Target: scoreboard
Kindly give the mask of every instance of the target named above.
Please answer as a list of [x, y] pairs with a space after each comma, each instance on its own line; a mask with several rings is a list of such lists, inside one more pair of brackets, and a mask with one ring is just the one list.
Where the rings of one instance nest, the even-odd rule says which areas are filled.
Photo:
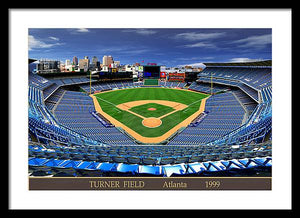
[[158, 78], [156, 79], [160, 78], [160, 66], [152, 65], [148, 65], [150, 66], [143, 66], [143, 77], [146, 78]]
[[169, 73], [168, 77], [168, 81], [177, 81], [184, 82], [185, 80], [185, 73]]

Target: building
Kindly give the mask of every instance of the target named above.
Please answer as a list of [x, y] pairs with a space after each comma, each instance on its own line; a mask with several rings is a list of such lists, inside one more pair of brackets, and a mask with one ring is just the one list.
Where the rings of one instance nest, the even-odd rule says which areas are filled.
[[78, 64], [78, 58], [75, 56], [74, 55], [72, 62], [76, 67]]
[[113, 63], [109, 65], [109, 68], [117, 68], [118, 67], [117, 64]]
[[54, 60], [45, 60], [41, 59], [43, 60], [39, 60], [39, 62], [36, 66], [37, 70], [37, 73], [55, 73], [60, 72], [60, 61]]
[[113, 59], [113, 57], [111, 56], [103, 56], [103, 66], [108, 66], [114, 62]]
[[65, 64], [61, 63], [60, 66], [60, 72], [64, 72], [65, 70]]
[[68, 58], [65, 62], [66, 67], [67, 66], [71, 65], [71, 62]]
[[125, 65], [125, 71], [128, 72], [132, 72], [134, 67], [130, 65]]
[[92, 64], [95, 64], [95, 66], [98, 61], [98, 58], [95, 56], [93, 56], [92, 60]]
[[103, 66], [107, 66], [107, 56], [103, 56], [102, 62]]
[[89, 68], [89, 59], [80, 59], [79, 62], [79, 70], [82, 71], [87, 72]]
[[100, 62], [99, 62], [97, 57], [95, 55], [92, 59], [91, 66], [89, 67], [93, 70], [100, 70]]
[[120, 61], [114, 61], [114, 63], [118, 68], [120, 65]]
[[108, 66], [103, 65], [101, 71], [104, 72], [108, 72]]

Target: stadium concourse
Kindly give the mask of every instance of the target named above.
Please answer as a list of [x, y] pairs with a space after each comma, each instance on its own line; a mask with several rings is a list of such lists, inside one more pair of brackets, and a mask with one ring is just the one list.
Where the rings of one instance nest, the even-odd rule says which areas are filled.
[[271, 61], [249, 63], [205, 63], [206, 68], [198, 74], [197, 80], [191, 83], [160, 81], [157, 87], [163, 87], [181, 89], [186, 89], [211, 95], [206, 101], [205, 110], [188, 125], [178, 131], [162, 144], [140, 144], [123, 130], [116, 127], [95, 110], [93, 99], [89, 96], [90, 88], [93, 93], [117, 89], [138, 88], [143, 86], [143, 82], [135, 82], [123, 79], [104, 82], [90, 79], [85, 76], [75, 76], [48, 78], [29, 72], [28, 97], [29, 108], [28, 112], [29, 120], [28, 132], [29, 150], [29, 176], [171, 176], [234, 176], [239, 175], [256, 176], [261, 172], [270, 175], [272, 163], [272, 74]]

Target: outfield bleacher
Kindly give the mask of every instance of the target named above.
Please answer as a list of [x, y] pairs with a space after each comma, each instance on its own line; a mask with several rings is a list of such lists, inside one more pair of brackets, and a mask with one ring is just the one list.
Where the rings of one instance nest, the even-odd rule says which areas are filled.
[[206, 67], [203, 71], [198, 74], [198, 77], [202, 78], [210, 78], [212, 77], [218, 79], [223, 79], [222, 82], [226, 83], [227, 81], [244, 83], [245, 84], [257, 90], [270, 86], [272, 82], [272, 78], [271, 73], [272, 69], [268, 67], [264, 68], [250, 67]]
[[[144, 86], [143, 83], [144, 82], [120, 81], [111, 81], [109, 82], [96, 82], [91, 84], [84, 84], [80, 85], [81, 88], [88, 93], [90, 92], [90, 88], [91, 90], [91, 92], [101, 91], [105, 91], [109, 90], [118, 89], [131, 88], [144, 87]], [[183, 88], [186, 84], [187, 83], [181, 82], [173, 82], [163, 81], [159, 81], [158, 85], [152, 87], [158, 87], [177, 88]], [[145, 87], [149, 87], [150, 86], [145, 86]]]
[[182, 88], [187, 84], [184, 82], [176, 82], [172, 81], [174, 82], [166, 81], [160, 81], [159, 85], [162, 87], [175, 88]]
[[211, 84], [198, 82], [193, 82], [189, 87], [188, 89], [190, 90], [197, 91], [210, 94], [214, 94], [220, 92], [222, 92], [228, 90], [228, 86], [223, 86], [215, 84], [213, 84], [213, 87]]
[[[85, 76], [78, 77], [70, 76], [72, 77], [68, 77], [54, 78], [50, 79], [51, 82], [55, 83], [60, 86], [69, 85], [89, 83], [90, 82], [90, 78], [89, 78]], [[96, 80], [92, 78], [91, 81], [95, 81]]]
[[29, 73], [28, 76], [28, 80], [29, 86], [30, 86], [40, 89], [40, 90], [44, 90], [45, 89], [53, 84], [53, 82], [44, 78], [40, 76], [35, 74]]
[[91, 87], [90, 84], [84, 84], [80, 85], [81, 88], [88, 93], [90, 92], [90, 88], [91, 90], [91, 92], [100, 91], [104, 91], [116, 89], [130, 88], [139, 87], [143, 85], [143, 83], [141, 82], [123, 81], [113, 81], [109, 82], [96, 82], [91, 84]]
[[196, 81], [201, 82], [219, 84], [227, 85], [231, 86], [238, 87], [242, 90], [258, 103], [259, 101], [259, 91], [272, 85], [271, 68], [269, 67], [262, 68], [252, 67], [208, 67], [198, 74], [199, 79]]

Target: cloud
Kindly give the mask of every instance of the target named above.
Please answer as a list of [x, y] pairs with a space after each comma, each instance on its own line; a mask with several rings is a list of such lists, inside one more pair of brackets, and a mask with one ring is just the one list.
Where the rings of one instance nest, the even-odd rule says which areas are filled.
[[236, 63], [245, 62], [250, 62], [263, 61], [263, 59], [257, 59], [243, 58], [233, 58], [228, 61], [230, 62]]
[[217, 48], [214, 44], [210, 43], [198, 42], [198, 43], [183, 45], [179, 47], [190, 48], [208, 48], [212, 49], [213, 48]]
[[121, 54], [131, 55], [135, 55], [145, 53], [147, 53], [151, 51], [150, 49], [132, 49], [134, 50], [129, 50], [121, 52]]
[[67, 30], [71, 33], [69, 34], [82, 34], [91, 32], [89, 29], [85, 28], [71, 28]]
[[195, 63], [180, 65], [178, 65], [178, 67], [182, 67], [186, 66], [197, 67], [205, 68], [205, 65], [201, 62], [197, 63]]
[[49, 38], [55, 41], [59, 41], [59, 38], [51, 36]]
[[140, 29], [136, 31], [137, 34], [146, 35], [151, 35], [156, 33], [157, 31], [152, 30]]
[[124, 51], [125, 47], [123, 46], [121, 47], [114, 47], [104, 48], [100, 48], [101, 51], [105, 53], [117, 52]]
[[255, 48], [263, 48], [267, 45], [272, 43], [272, 34], [267, 34], [263, 35], [252, 36], [242, 39], [231, 42], [234, 44], [238, 44], [238, 47], [245, 48], [250, 48], [248, 47]]
[[155, 51], [153, 49], [143, 46], [137, 46], [123, 45], [121, 46], [112, 46], [105, 48], [100, 48], [98, 49], [102, 51], [101, 52], [111, 55], [112, 54], [124, 55], [136, 55], [151, 52]]
[[79, 28], [75, 30], [77, 32], [84, 33], [87, 32], [91, 32], [86, 28]]
[[192, 32], [188, 32], [186, 33], [180, 33], [173, 36], [174, 39], [178, 39], [192, 41], [197, 41], [213, 39], [222, 37], [223, 36], [227, 33], [223, 32], [215, 33], [200, 33]]
[[28, 46], [29, 50], [36, 49], [46, 48], [50, 48], [56, 46], [58, 46], [63, 44], [65, 43], [47, 43], [38, 39], [37, 40], [34, 36], [30, 35], [28, 37]]
[[180, 57], [175, 59], [178, 61], [184, 61], [199, 60], [197, 61], [202, 60], [209, 60], [214, 59], [214, 57], [208, 56], [206, 57]]
[[130, 30], [132, 29], [129, 29], [121, 31], [124, 32], [133, 32], [137, 34], [144, 35], [149, 35], [156, 34], [157, 32], [157, 31], [149, 29], [136, 29]]
[[205, 33], [189, 32], [185, 32], [187, 33], [181, 33], [177, 34], [171, 38], [178, 40], [181, 40], [193, 42], [195, 43], [183, 45], [182, 45], [178, 47], [189, 48], [200, 48], [217, 49], [217, 46], [213, 43], [210, 40], [223, 37], [226, 33], [225, 32]]

